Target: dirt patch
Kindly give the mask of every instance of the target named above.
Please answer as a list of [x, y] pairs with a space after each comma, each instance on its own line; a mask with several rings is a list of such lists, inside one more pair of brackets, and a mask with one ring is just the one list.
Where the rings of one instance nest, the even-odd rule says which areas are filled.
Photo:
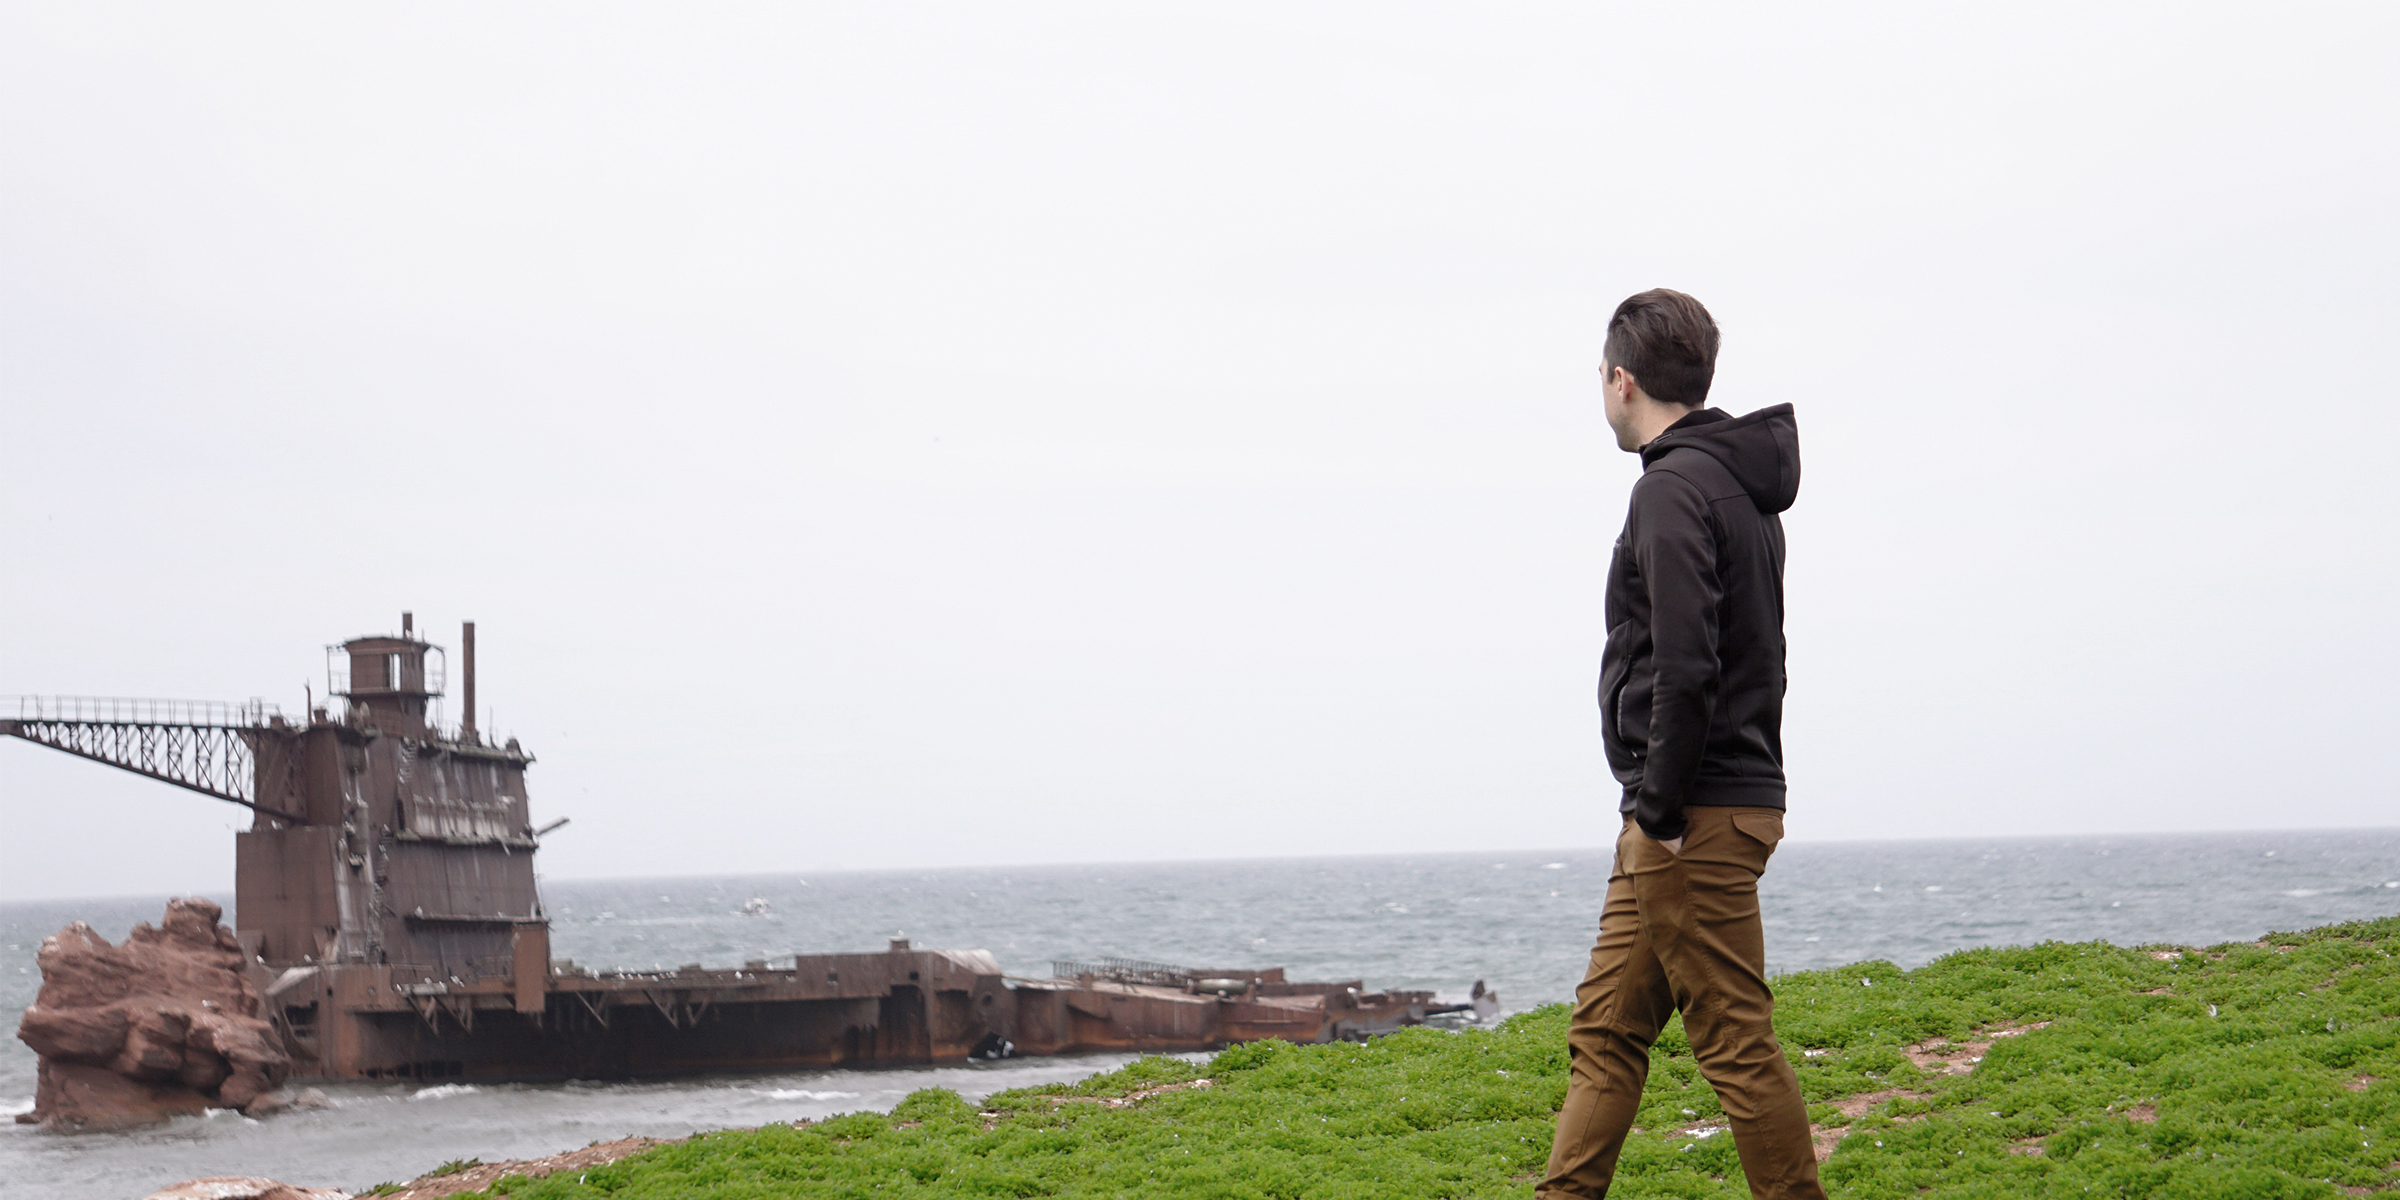
[[2379, 1077], [2368, 1075], [2359, 1075], [2345, 1081], [2344, 1086], [2347, 1090], [2356, 1093], [2363, 1093], [2373, 1084], [2381, 1081]]
[[567, 1170], [586, 1170], [611, 1163], [658, 1145], [670, 1144], [673, 1140], [633, 1137], [611, 1142], [593, 1144], [582, 1149], [532, 1160], [518, 1160], [487, 1164], [444, 1175], [419, 1178], [398, 1191], [385, 1194], [385, 1200], [428, 1200], [487, 1189], [502, 1176], [515, 1175], [536, 1178]]
[[1052, 1096], [1044, 1098], [1052, 1104], [1092, 1103], [1111, 1108], [1125, 1108], [1162, 1094], [1189, 1089], [1213, 1087], [1213, 1080], [1201, 1079], [1182, 1083], [1162, 1085], [1137, 1090], [1122, 1096]]
[[2135, 1105], [2123, 1111], [2120, 1115], [2129, 1120], [2142, 1123], [2155, 1123], [2158, 1119], [2156, 1108], [2153, 1104], [2144, 1103]]
[[[1966, 1040], [1935, 1038], [1901, 1048], [1904, 1055], [1920, 1070], [1938, 1076], [1971, 1074], [1997, 1040], [2024, 1035], [2051, 1026], [2047, 1020], [1981, 1030]], [[1843, 1115], [1845, 1125], [1878, 1106], [1897, 1099], [1930, 1100], [1930, 1093], [1905, 1089], [1887, 1089], [1843, 1098], [1832, 1102]], [[1811, 1126], [1811, 1133], [1817, 1159], [1824, 1162], [1847, 1134], [1842, 1126]], [[2010, 1152], [2039, 1156], [2042, 1152], [2039, 1138], [2018, 1143]], [[1898, 1125], [1926, 1119], [1921, 1115], [1893, 1118]]]
[[1819, 1163], [1825, 1162], [1830, 1156], [1846, 1135], [1843, 1130], [1812, 1126], [1811, 1131], [1815, 1160]]
[[1887, 1089], [1848, 1097], [1833, 1102], [1846, 1119], [1853, 1121], [1875, 1107], [1895, 1099], [1929, 1099], [1931, 1094], [1905, 1089]]
[[2154, 949], [2147, 952], [2153, 959], [2160, 961], [2174, 961], [2183, 957], [2189, 948], [2174, 948], [2170, 949]]
[[2171, 988], [2162, 986], [2158, 988], [2150, 989], [2137, 993], [2146, 996], [2167, 996], [2173, 994]]
[[[1824, 1162], [1847, 1135], [1847, 1125], [1877, 1106], [1896, 1099], [1929, 1099], [1931, 1094], [1905, 1089], [1889, 1089], [1842, 1098], [1831, 1103], [1843, 1114], [1843, 1123], [1835, 1125], [1811, 1125], [1811, 1136], [1817, 1161]], [[1923, 1116], [1896, 1118], [1896, 1123], [1903, 1124], [1923, 1120]]]
[[1902, 1052], [1918, 1069], [1937, 1075], [1970, 1073], [1981, 1060], [1991, 1045], [1990, 1040], [1953, 1041], [1946, 1038], [1937, 1038], [1903, 1047]]
[[[1189, 1089], [1213, 1087], [1213, 1080], [1201, 1079], [1182, 1083], [1162, 1085], [1137, 1090], [1122, 1096], [1049, 1096], [1041, 1098], [1053, 1105], [1088, 1103], [1110, 1108], [1125, 1108], [1162, 1094]], [[978, 1113], [987, 1131], [997, 1127], [1004, 1114], [996, 1110], [984, 1110]]]
[[2048, 1027], [2052, 1022], [2042, 1021], [1982, 1031], [1979, 1036], [1960, 1041], [1944, 1038], [1932, 1038], [1903, 1048], [1903, 1053], [1918, 1069], [1938, 1075], [1966, 1074], [1971, 1072], [1997, 1039], [2018, 1036]]

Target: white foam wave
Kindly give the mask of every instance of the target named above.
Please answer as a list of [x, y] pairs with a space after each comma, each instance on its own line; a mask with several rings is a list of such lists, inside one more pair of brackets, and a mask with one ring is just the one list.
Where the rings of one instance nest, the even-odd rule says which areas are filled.
[[843, 1091], [815, 1091], [803, 1089], [773, 1089], [767, 1093], [770, 1098], [778, 1100], [826, 1100], [855, 1098], [860, 1094]]
[[476, 1093], [480, 1089], [474, 1085], [460, 1084], [448, 1084], [428, 1087], [415, 1092], [408, 1098], [412, 1101], [435, 1100]]
[[37, 1102], [32, 1098], [27, 1098], [21, 1101], [11, 1102], [0, 1104], [0, 1117], [12, 1117], [33, 1111]]

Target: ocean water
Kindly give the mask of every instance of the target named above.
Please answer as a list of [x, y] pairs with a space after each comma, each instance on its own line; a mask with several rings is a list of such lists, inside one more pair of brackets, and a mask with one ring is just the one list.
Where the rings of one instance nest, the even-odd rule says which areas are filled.
[[[1567, 998], [1580, 975], [1611, 861], [1607, 847], [1516, 853], [963, 869], [544, 883], [558, 954], [592, 967], [721, 966], [797, 952], [876, 950], [904, 935], [920, 946], [989, 949], [1012, 974], [1047, 977], [1050, 961], [1112, 954], [1202, 966], [1286, 966], [1297, 979], [1361, 979], [1370, 987], [1424, 988], [1461, 998], [1479, 978], [1514, 1012]], [[1782, 973], [1882, 958], [1910, 968], [1960, 948], [2057, 940], [2204, 944], [2400, 912], [2400, 829], [2303, 833], [1793, 844], [1780, 849], [1761, 884], [1771, 970]], [[445, 1160], [527, 1158], [632, 1134], [666, 1136], [890, 1106], [914, 1089], [938, 1085], [972, 1096], [1114, 1068], [1128, 1056], [1110, 1055], [901, 1070], [814, 1072], [631, 1084], [327, 1086], [337, 1108], [255, 1122], [227, 1112], [127, 1134], [48, 1135], [0, 1121], [0, 1200], [132, 1200], [175, 1180], [214, 1174], [266, 1174], [297, 1183], [350, 1188], [412, 1177]], [[114, 940], [164, 909], [161, 896], [0, 905], [0, 1015], [22, 1011], [40, 985], [34, 957], [42, 938], [79, 918]], [[0, 1039], [0, 1116], [31, 1108], [35, 1058], [14, 1038]], [[742, 915], [751, 898], [767, 900], [768, 916]]]

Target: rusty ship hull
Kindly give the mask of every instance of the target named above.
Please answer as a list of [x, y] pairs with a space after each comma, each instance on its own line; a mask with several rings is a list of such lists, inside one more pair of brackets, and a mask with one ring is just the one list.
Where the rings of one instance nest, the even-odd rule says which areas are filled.
[[253, 827], [237, 835], [234, 928], [302, 1079], [632, 1079], [710, 1072], [916, 1065], [1018, 1054], [1202, 1050], [1266, 1037], [1314, 1043], [1371, 1036], [1443, 1012], [1429, 992], [1365, 991], [1359, 983], [1292, 983], [1278, 970], [1175, 968], [1152, 963], [1056, 964], [1053, 978], [1012, 978], [983, 950], [919, 950], [899, 941], [880, 953], [794, 955], [729, 969], [597, 973], [554, 958], [533, 864], [544, 832], [533, 825], [524, 776], [534, 760], [514, 739], [495, 745], [475, 729], [474, 625], [463, 628], [464, 721], [447, 727], [438, 719], [447, 657], [404, 617], [399, 635], [358, 638], [328, 649], [328, 694], [343, 710], [314, 707], [297, 723], [266, 706], [24, 697], [0, 731], [249, 808]]
[[1285, 984], [1278, 969], [1257, 973], [1241, 992], [1218, 993], [1108, 977], [1009, 978], [985, 952], [900, 948], [879, 953], [795, 955], [785, 965], [673, 972], [505, 974], [455, 981], [407, 980], [392, 971], [341, 965], [289, 968], [267, 986], [274, 1018], [286, 1029], [298, 1076], [324, 1079], [521, 1080], [656, 1078], [687, 1074], [920, 1065], [1017, 1055], [1206, 1050], [1269, 1037], [1307, 1043], [1360, 1039], [1425, 1020], [1431, 995], [1414, 992], [1361, 993], [1355, 984]]

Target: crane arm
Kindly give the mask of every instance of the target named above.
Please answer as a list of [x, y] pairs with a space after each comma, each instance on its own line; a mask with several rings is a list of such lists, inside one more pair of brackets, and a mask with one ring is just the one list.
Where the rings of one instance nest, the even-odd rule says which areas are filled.
[[71, 697], [19, 697], [16, 717], [0, 717], [0, 736], [12, 736], [280, 818], [297, 819], [294, 815], [260, 804], [257, 800], [254, 738], [265, 734], [270, 710], [263, 704], [229, 705], [200, 702]]

